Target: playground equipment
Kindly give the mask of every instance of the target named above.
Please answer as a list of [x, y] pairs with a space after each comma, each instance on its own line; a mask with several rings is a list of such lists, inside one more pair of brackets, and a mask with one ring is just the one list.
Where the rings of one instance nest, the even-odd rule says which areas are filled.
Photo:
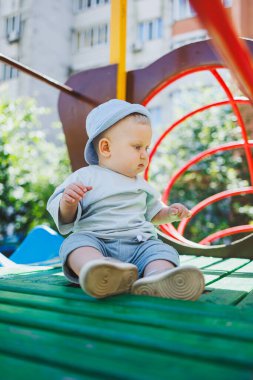
[[[242, 134], [242, 141], [223, 145], [207, 151], [194, 158], [176, 173], [171, 178], [163, 195], [163, 200], [167, 203], [172, 186], [176, 180], [192, 165], [205, 157], [220, 151], [239, 148], [244, 148], [252, 185], [241, 189], [227, 190], [208, 199], [204, 200], [192, 210], [192, 217], [210, 204], [225, 198], [240, 194], [253, 194], [253, 161], [251, 152], [252, 144], [247, 135], [246, 129], [238, 105], [243, 104], [251, 104], [250, 100], [239, 98], [234, 98], [230, 90], [222, 78], [217, 69], [224, 67], [223, 60], [212, 49], [209, 41], [202, 41], [179, 48], [165, 55], [144, 69], [130, 71], [126, 75], [126, 98], [129, 102], [147, 104], [162, 90], [179, 79], [195, 72], [209, 71], [225, 92], [227, 99], [221, 102], [215, 102], [193, 111], [171, 125], [156, 142], [150, 155], [150, 163], [163, 139], [176, 127], [192, 116], [209, 108], [228, 104], [232, 107]], [[174, 246], [180, 253], [224, 257], [237, 257], [252, 258], [253, 256], [250, 246], [253, 239], [253, 234], [228, 245], [207, 246], [207, 244], [218, 238], [242, 232], [253, 232], [253, 226], [237, 226], [211, 235], [199, 244], [186, 240], [182, 235], [190, 219], [180, 222], [178, 231], [171, 225], [164, 225], [158, 232], [163, 241]], [[66, 94], [61, 93], [59, 100], [59, 112], [65, 134], [73, 169], [75, 170], [83, 166], [83, 145], [80, 139], [80, 135], [83, 131], [82, 122], [91, 109], [89, 105], [84, 106], [80, 103], [70, 100]], [[74, 75], [67, 80], [67, 85], [76, 88], [77, 84], [79, 91], [89, 88], [93, 100], [99, 95], [99, 103], [115, 96], [115, 88], [110, 87], [110, 83], [117, 83], [114, 65], [104, 68], [96, 69]], [[253, 41], [241, 40], [236, 45], [242, 56], [248, 58], [248, 51], [253, 52]], [[218, 16], [222, 18], [224, 28], [230, 24], [222, 7]], [[103, 77], [105, 78], [103, 92], [98, 95], [98, 87]], [[237, 65], [233, 61], [232, 70], [241, 65], [241, 61], [237, 61], [234, 53], [233, 58]], [[234, 31], [230, 26], [229, 32], [233, 34], [233, 38], [238, 41]], [[245, 66], [249, 65], [249, 59], [241, 60]], [[223, 48], [233, 50], [233, 45], [227, 45]], [[219, 27], [216, 36], [223, 35]], [[144, 175], [148, 179], [149, 167]], [[242, 76], [237, 75], [239, 84]], [[91, 82], [95, 87], [92, 92]], [[213, 7], [213, 3], [209, 5]]]
[[[209, 204], [237, 194], [248, 194], [253, 193], [253, 161], [251, 152], [252, 144], [248, 137], [238, 105], [250, 103], [253, 98], [252, 87], [253, 89], [252, 65], [249, 52], [253, 52], [253, 42], [240, 40], [236, 36], [235, 32], [219, 1], [208, 0], [204, 2], [191, 1], [213, 39], [213, 43], [221, 55], [217, 54], [211, 47], [209, 41], [202, 41], [182, 47], [165, 55], [144, 69], [135, 70], [128, 72], [124, 72], [125, 47], [126, 1], [112, 1], [112, 20], [118, 20], [111, 23], [111, 35], [119, 39], [113, 43], [116, 47], [111, 54], [111, 65], [79, 73], [70, 77], [64, 86], [6, 57], [0, 55], [1, 60], [61, 90], [59, 101], [59, 113], [63, 126], [73, 171], [84, 165], [83, 152], [85, 143], [84, 138], [84, 120], [91, 109], [102, 102], [118, 96], [125, 97], [128, 101], [148, 105], [152, 98], [165, 88], [179, 79], [191, 73], [208, 70], [216, 79], [223, 89], [227, 97], [224, 102], [214, 103], [198, 109], [179, 120], [169, 127], [155, 144], [150, 156], [150, 163], [157, 150], [161, 141], [178, 125], [191, 116], [208, 108], [230, 104], [237, 118], [242, 134], [242, 142], [232, 142], [207, 151], [194, 158], [176, 173], [171, 178], [163, 195], [163, 200], [167, 202], [172, 187], [175, 182], [189, 167], [203, 158], [216, 152], [243, 147], [246, 157], [251, 181], [251, 185], [246, 188], [223, 192], [203, 201], [192, 210], [194, 216]], [[237, 257], [252, 258], [253, 254], [250, 248], [253, 234], [228, 245], [210, 246], [205, 245], [218, 238], [240, 232], [253, 232], [253, 226], [243, 226], [227, 229], [211, 235], [198, 244], [185, 239], [183, 233], [189, 220], [181, 222], [177, 231], [172, 225], [162, 226], [158, 233], [164, 241], [175, 246], [180, 253], [224, 257]], [[251, 100], [235, 99], [217, 69], [228, 66], [244, 91]], [[114, 33], [113, 28], [117, 28], [120, 33]], [[148, 168], [145, 175], [148, 179]]]
[[[253, 334], [252, 329], [253, 290], [252, 279], [253, 262], [239, 257], [251, 257], [252, 235], [225, 247], [210, 247], [186, 241], [181, 234], [172, 230], [167, 233], [159, 232], [163, 240], [174, 244], [180, 252], [194, 255], [181, 257], [182, 262], [197, 266], [205, 273], [206, 291], [197, 303], [141, 296], [125, 295], [98, 301], [90, 298], [77, 286], [71, 286], [62, 275], [62, 268], [25, 266], [25, 272], [20, 268], [3, 268], [0, 272], [0, 333], [1, 339], [0, 352], [1, 374], [5, 379], [30, 379], [36, 374], [37, 380], [52, 379], [81, 379], [85, 378], [100, 379], [185, 379], [186, 375], [191, 379], [211, 380], [216, 377], [225, 380], [252, 379]], [[39, 79], [61, 89], [59, 105], [73, 170], [83, 165], [83, 145], [84, 117], [92, 106], [118, 94], [117, 79], [117, 63], [110, 66], [77, 74], [69, 79], [68, 84], [64, 86], [37, 73]], [[127, 100], [146, 103], [161, 88], [192, 71], [213, 70], [223, 66], [222, 61], [210, 47], [209, 43], [205, 41], [183, 47], [167, 55], [145, 69], [132, 71], [126, 75]], [[206, 155], [225, 150], [245, 147], [245, 140], [223, 145], [195, 157], [171, 179], [164, 196], [169, 196], [170, 188], [181, 173]], [[36, 231], [33, 243], [40, 241], [46, 254], [47, 250]], [[227, 99], [224, 104], [233, 103], [240, 104], [241, 99]], [[6, 58], [6, 62], [20, 67], [24, 71], [23, 66]], [[248, 49], [253, 53], [253, 43], [247, 40]], [[198, 254], [207, 255], [218, 257], [194, 257]], [[27, 236], [27, 241], [29, 252], [32, 243]], [[214, 8], [220, 0], [211, 0]], [[248, 147], [252, 148], [252, 141], [247, 140]], [[5, 258], [5, 264], [14, 265]], [[220, 257], [237, 257], [222, 260]], [[199, 1], [206, 5], [209, 0]], [[94, 77], [99, 79], [95, 84]], [[29, 74], [35, 73], [28, 69]]]
[[59, 249], [61, 244], [64, 240], [62, 236], [52, 229], [46, 226], [38, 226], [33, 229], [10, 257], [8, 260], [4, 255], [0, 254], [0, 266], [11, 266], [19, 264], [38, 264], [43, 263], [43, 265], [52, 263], [53, 262], [55, 263], [59, 258]]

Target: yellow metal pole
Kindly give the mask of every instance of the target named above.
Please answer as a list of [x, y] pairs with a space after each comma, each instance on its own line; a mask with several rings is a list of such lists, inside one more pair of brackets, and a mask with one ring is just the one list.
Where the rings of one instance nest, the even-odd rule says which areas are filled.
[[111, 11], [110, 34], [110, 64], [118, 64], [117, 83], [117, 98], [120, 99], [125, 100], [126, 96], [126, 30], [127, 8], [127, 0], [111, 0]]

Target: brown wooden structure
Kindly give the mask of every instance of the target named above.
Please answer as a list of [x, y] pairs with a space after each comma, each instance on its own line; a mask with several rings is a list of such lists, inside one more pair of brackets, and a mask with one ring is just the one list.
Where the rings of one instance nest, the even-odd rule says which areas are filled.
[[[151, 93], [155, 92], [174, 81], [182, 75], [188, 72], [206, 70], [213, 68], [224, 67], [221, 59], [211, 46], [208, 41], [201, 41], [189, 45], [183, 46], [165, 55], [150, 65], [142, 69], [133, 70], [127, 73], [127, 87], [126, 100], [135, 103], [145, 103]], [[65, 93], [61, 92], [59, 99], [59, 114], [62, 123], [72, 167], [74, 171], [85, 165], [84, 157], [83, 153], [87, 138], [85, 130], [85, 120], [88, 113], [93, 107], [85, 101], [77, 100]], [[117, 65], [111, 65], [109, 66], [85, 71], [71, 76], [66, 83], [67, 86], [72, 88], [77, 92], [92, 99], [99, 104], [116, 96]], [[253, 51], [253, 41], [248, 40], [247, 45], [252, 53]]]

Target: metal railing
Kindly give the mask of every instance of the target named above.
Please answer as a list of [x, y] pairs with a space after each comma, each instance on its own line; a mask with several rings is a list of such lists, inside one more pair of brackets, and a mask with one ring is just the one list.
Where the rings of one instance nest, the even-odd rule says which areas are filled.
[[64, 92], [73, 97], [81, 101], [88, 103], [93, 106], [97, 106], [98, 102], [76, 91], [70, 87], [59, 82], [45, 75], [44, 75], [37, 71], [32, 69], [27, 66], [20, 63], [2, 54], [0, 54], [0, 61], [11, 66], [16, 68], [16, 69], [25, 73], [59, 90]]

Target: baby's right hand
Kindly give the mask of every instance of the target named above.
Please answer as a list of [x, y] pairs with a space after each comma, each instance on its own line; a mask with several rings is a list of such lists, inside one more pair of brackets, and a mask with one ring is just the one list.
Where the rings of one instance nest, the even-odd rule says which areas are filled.
[[80, 182], [78, 183], [73, 183], [67, 186], [64, 191], [63, 194], [61, 201], [61, 203], [63, 203], [66, 205], [77, 206], [78, 202], [82, 199], [87, 192], [88, 191], [89, 191], [93, 188], [90, 186], [85, 186], [81, 183]]

